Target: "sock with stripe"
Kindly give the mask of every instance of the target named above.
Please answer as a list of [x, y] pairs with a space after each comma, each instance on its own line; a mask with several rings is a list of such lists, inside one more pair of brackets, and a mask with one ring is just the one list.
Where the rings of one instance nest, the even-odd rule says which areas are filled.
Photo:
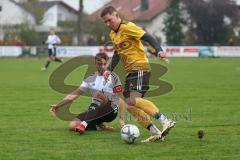
[[82, 121], [81, 124], [86, 128], [88, 124], [86, 121]]
[[47, 61], [45, 65], [46, 70], [47, 69], [51, 62], [49, 61]]
[[154, 124], [150, 124], [147, 128], [153, 135], [160, 134], [161, 134], [161, 132]]
[[162, 123], [168, 118], [163, 114], [161, 113], [157, 113], [156, 115], [155, 113], [155, 117], [154, 115], [155, 119], [156, 119]]

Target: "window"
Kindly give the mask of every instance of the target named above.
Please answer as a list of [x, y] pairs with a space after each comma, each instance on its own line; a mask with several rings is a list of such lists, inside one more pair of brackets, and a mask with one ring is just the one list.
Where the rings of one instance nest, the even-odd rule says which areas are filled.
[[148, 0], [141, 0], [141, 11], [143, 11], [148, 10], [149, 6], [149, 4]]
[[64, 21], [65, 20], [63, 14], [59, 13], [58, 14], [58, 21]]

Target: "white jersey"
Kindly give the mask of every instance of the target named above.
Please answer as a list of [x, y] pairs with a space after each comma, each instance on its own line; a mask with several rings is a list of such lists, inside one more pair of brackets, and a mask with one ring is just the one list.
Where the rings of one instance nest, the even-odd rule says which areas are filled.
[[46, 42], [48, 45], [48, 49], [52, 49], [54, 46], [55, 45], [61, 43], [61, 42], [60, 38], [56, 35], [55, 34], [53, 35], [49, 35]]
[[117, 95], [115, 94], [122, 91], [122, 88], [121, 83], [119, 78], [116, 74], [112, 72], [106, 81], [103, 76], [98, 75], [98, 73], [96, 73], [88, 77], [84, 80], [80, 86], [80, 89], [86, 91], [90, 91], [91, 94], [93, 98], [93, 102], [94, 101], [95, 94], [100, 91], [101, 92], [106, 96], [107, 96], [110, 101], [111, 101], [113, 105], [118, 106], [119, 102], [119, 99]]

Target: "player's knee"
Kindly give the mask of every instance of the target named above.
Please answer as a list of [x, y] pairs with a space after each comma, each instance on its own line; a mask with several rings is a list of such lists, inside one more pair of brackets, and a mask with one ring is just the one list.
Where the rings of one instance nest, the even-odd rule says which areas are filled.
[[131, 92], [130, 95], [129, 99], [128, 97], [129, 101], [128, 103], [130, 103], [127, 105], [135, 106], [136, 104], [136, 100], [137, 98], [141, 98], [142, 96], [142, 94], [138, 92]]
[[137, 105], [136, 104], [136, 98], [134, 97], [130, 97], [129, 100], [128, 104], [129, 103], [128, 105], [133, 106]]
[[130, 98], [132, 97], [126, 99], [126, 101], [127, 105], [130, 106], [135, 106], [136, 102], [135, 98]]
[[48, 62], [49, 60], [50, 62], [54, 60], [53, 59], [50, 55], [48, 58]]
[[131, 98], [127, 98], [126, 100], [127, 106], [127, 108], [131, 108], [131, 106], [135, 106], [134, 105], [130, 99]]

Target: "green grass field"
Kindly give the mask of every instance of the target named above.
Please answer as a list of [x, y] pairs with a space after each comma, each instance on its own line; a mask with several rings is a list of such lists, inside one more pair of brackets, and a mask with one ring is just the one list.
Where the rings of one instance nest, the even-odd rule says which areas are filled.
[[[52, 71], [57, 68], [59, 64], [51, 64], [50, 69], [46, 72], [40, 71], [40, 67], [45, 63], [45, 59], [0, 59], [0, 159], [3, 160], [45, 160], [49, 159], [54, 160], [92, 160], [99, 159], [103, 160], [122, 159], [135, 159], [142, 160], [146, 159], [167, 160], [210, 160], [230, 159], [228, 160], [240, 159], [240, 58], [217, 58], [213, 59], [197, 58], [172, 58], [168, 72], [161, 78], [169, 82], [174, 85], [174, 90], [168, 94], [159, 97], [149, 98], [159, 106], [160, 110], [169, 116], [177, 118], [177, 124], [168, 137], [165, 142], [156, 142], [145, 144], [140, 143], [141, 140], [149, 136], [149, 132], [140, 127], [141, 136], [135, 144], [131, 145], [126, 144], [120, 140], [119, 126], [117, 120], [111, 124], [117, 129], [114, 133], [102, 132], [87, 132], [84, 136], [68, 131], [68, 122], [62, 121], [51, 117], [48, 111], [50, 104], [55, 103], [65, 96], [52, 90], [49, 86], [48, 79]], [[89, 103], [90, 99], [86, 97], [82, 97], [73, 104], [72, 111], [76, 113], [85, 109]], [[79, 84], [82, 78], [79, 70], [73, 72], [68, 79], [68, 83]], [[199, 129], [203, 129], [206, 135], [201, 142], [198, 138], [196, 134]], [[132, 118], [128, 123], [136, 124]]]

